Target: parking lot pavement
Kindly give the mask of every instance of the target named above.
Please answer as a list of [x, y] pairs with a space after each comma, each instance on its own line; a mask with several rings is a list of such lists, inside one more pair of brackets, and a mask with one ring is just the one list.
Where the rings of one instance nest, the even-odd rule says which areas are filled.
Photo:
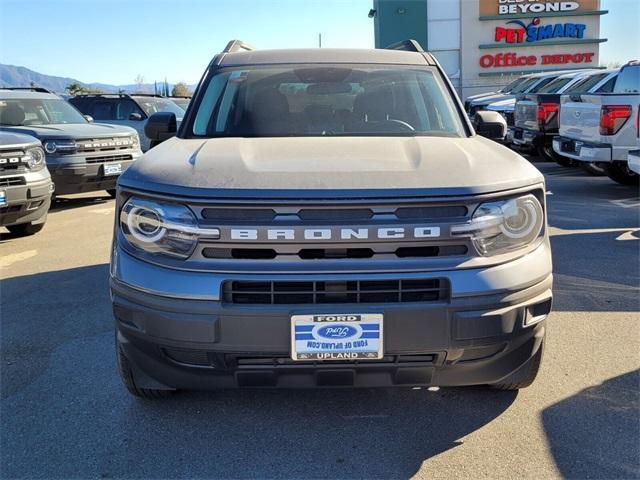
[[541, 374], [533, 386], [520, 392], [500, 393], [481, 388], [418, 390], [227, 391], [210, 393], [185, 392], [164, 401], [142, 401], [129, 397], [116, 374], [107, 276], [114, 203], [106, 195], [92, 194], [70, 197], [51, 211], [46, 228], [36, 236], [20, 239], [0, 236], [1, 353], [0, 448], [2, 478], [402, 478], [512, 478], [517, 477], [640, 478], [640, 290], [638, 286], [640, 275], [640, 197], [636, 189], [621, 186], [604, 177], [591, 177], [580, 170], [539, 163], [547, 178], [549, 221], [554, 255], [555, 309], [548, 323], [548, 339]]

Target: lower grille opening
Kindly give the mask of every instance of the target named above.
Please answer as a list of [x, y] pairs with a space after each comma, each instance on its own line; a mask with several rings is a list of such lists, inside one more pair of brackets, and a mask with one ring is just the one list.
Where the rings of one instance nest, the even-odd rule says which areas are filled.
[[235, 365], [239, 369], [277, 368], [291, 366], [312, 367], [320, 365], [327, 366], [346, 366], [380, 364], [434, 364], [437, 360], [438, 356], [435, 352], [428, 354], [386, 355], [379, 359], [341, 360], [300, 362], [292, 360], [289, 356], [282, 355], [278, 356], [267, 355], [251, 356], [244, 356], [232, 354], [226, 354], [226, 364], [231, 366]]
[[425, 302], [445, 300], [448, 295], [447, 281], [442, 279], [416, 279], [414, 280], [378, 280], [326, 281], [296, 281], [292, 282], [284, 281], [226, 281], [223, 286], [223, 298], [225, 302], [237, 304], [325, 304], [358, 303], [390, 303]]
[[304, 260], [311, 259], [333, 259], [356, 258], [371, 258], [374, 254], [373, 250], [368, 248], [347, 248], [343, 249], [304, 249], [299, 251], [299, 257]]
[[402, 258], [428, 257], [447, 256], [462, 255], [466, 254], [468, 250], [465, 245], [447, 245], [443, 246], [433, 246], [411, 247], [402, 247], [397, 249], [395, 253], [397, 257]]
[[211, 365], [207, 351], [199, 350], [191, 350], [168, 348], [164, 348], [163, 351], [166, 356], [179, 363], [192, 365], [207, 366]]

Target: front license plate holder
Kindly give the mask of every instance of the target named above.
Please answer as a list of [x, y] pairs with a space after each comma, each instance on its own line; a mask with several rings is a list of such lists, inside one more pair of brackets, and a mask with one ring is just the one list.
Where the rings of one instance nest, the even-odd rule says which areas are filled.
[[334, 361], [357, 360], [374, 360], [383, 358], [383, 315], [376, 313], [365, 313], [361, 314], [322, 314], [291, 315], [291, 358], [295, 361]]
[[110, 164], [104, 164], [104, 174], [105, 176], [118, 175], [122, 173], [122, 165], [119, 163], [114, 163]]

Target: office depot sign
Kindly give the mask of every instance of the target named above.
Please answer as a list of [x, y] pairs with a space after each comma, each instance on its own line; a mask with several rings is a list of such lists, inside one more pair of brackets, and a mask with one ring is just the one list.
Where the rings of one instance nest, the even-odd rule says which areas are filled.
[[479, 61], [480, 67], [485, 68], [524, 67], [529, 67], [539, 65], [545, 66], [550, 65], [579, 64], [588, 63], [592, 62], [595, 52], [574, 53], [550, 54], [533, 55], [519, 54], [511, 52], [505, 53], [489, 54], [481, 56]]

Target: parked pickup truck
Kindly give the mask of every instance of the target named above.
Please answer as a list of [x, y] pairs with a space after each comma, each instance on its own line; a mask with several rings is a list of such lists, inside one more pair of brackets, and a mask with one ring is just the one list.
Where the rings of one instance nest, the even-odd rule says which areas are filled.
[[614, 85], [612, 93], [583, 95], [579, 94], [565, 95], [561, 96], [559, 136], [553, 138], [553, 148], [556, 153], [581, 162], [599, 162], [604, 165], [608, 176], [618, 183], [637, 186], [640, 176], [628, 167], [628, 153], [636, 148], [636, 127], [634, 123], [640, 101], [640, 62], [634, 61], [622, 67]]
[[541, 362], [547, 317], [552, 304], [552, 268], [546, 216], [544, 177], [531, 163], [507, 148], [477, 134], [495, 129], [495, 136], [504, 136], [505, 122], [496, 112], [478, 112], [473, 128], [449, 80], [433, 56], [412, 40], [377, 50], [347, 49], [254, 50], [242, 42], [233, 41], [210, 62], [179, 130], [174, 113], [156, 113], [149, 118], [145, 133], [159, 143], [119, 179], [110, 283], [116, 332], [117, 360], [123, 382], [133, 395], [155, 398], [177, 389], [210, 389], [232, 387], [400, 387], [487, 384], [500, 389], [516, 390], [532, 384]]
[[[547, 160], [556, 162], [564, 166], [569, 166], [573, 160], [555, 153], [552, 147], [553, 138], [558, 135], [560, 98], [563, 93], [603, 93], [612, 91], [618, 70], [604, 71], [590, 70], [584, 72], [562, 75], [535, 93], [524, 94], [517, 97], [514, 114], [514, 125], [512, 136], [512, 143], [518, 148], [537, 151], [538, 155]], [[603, 174], [603, 170], [591, 163], [585, 163], [591, 173]]]

